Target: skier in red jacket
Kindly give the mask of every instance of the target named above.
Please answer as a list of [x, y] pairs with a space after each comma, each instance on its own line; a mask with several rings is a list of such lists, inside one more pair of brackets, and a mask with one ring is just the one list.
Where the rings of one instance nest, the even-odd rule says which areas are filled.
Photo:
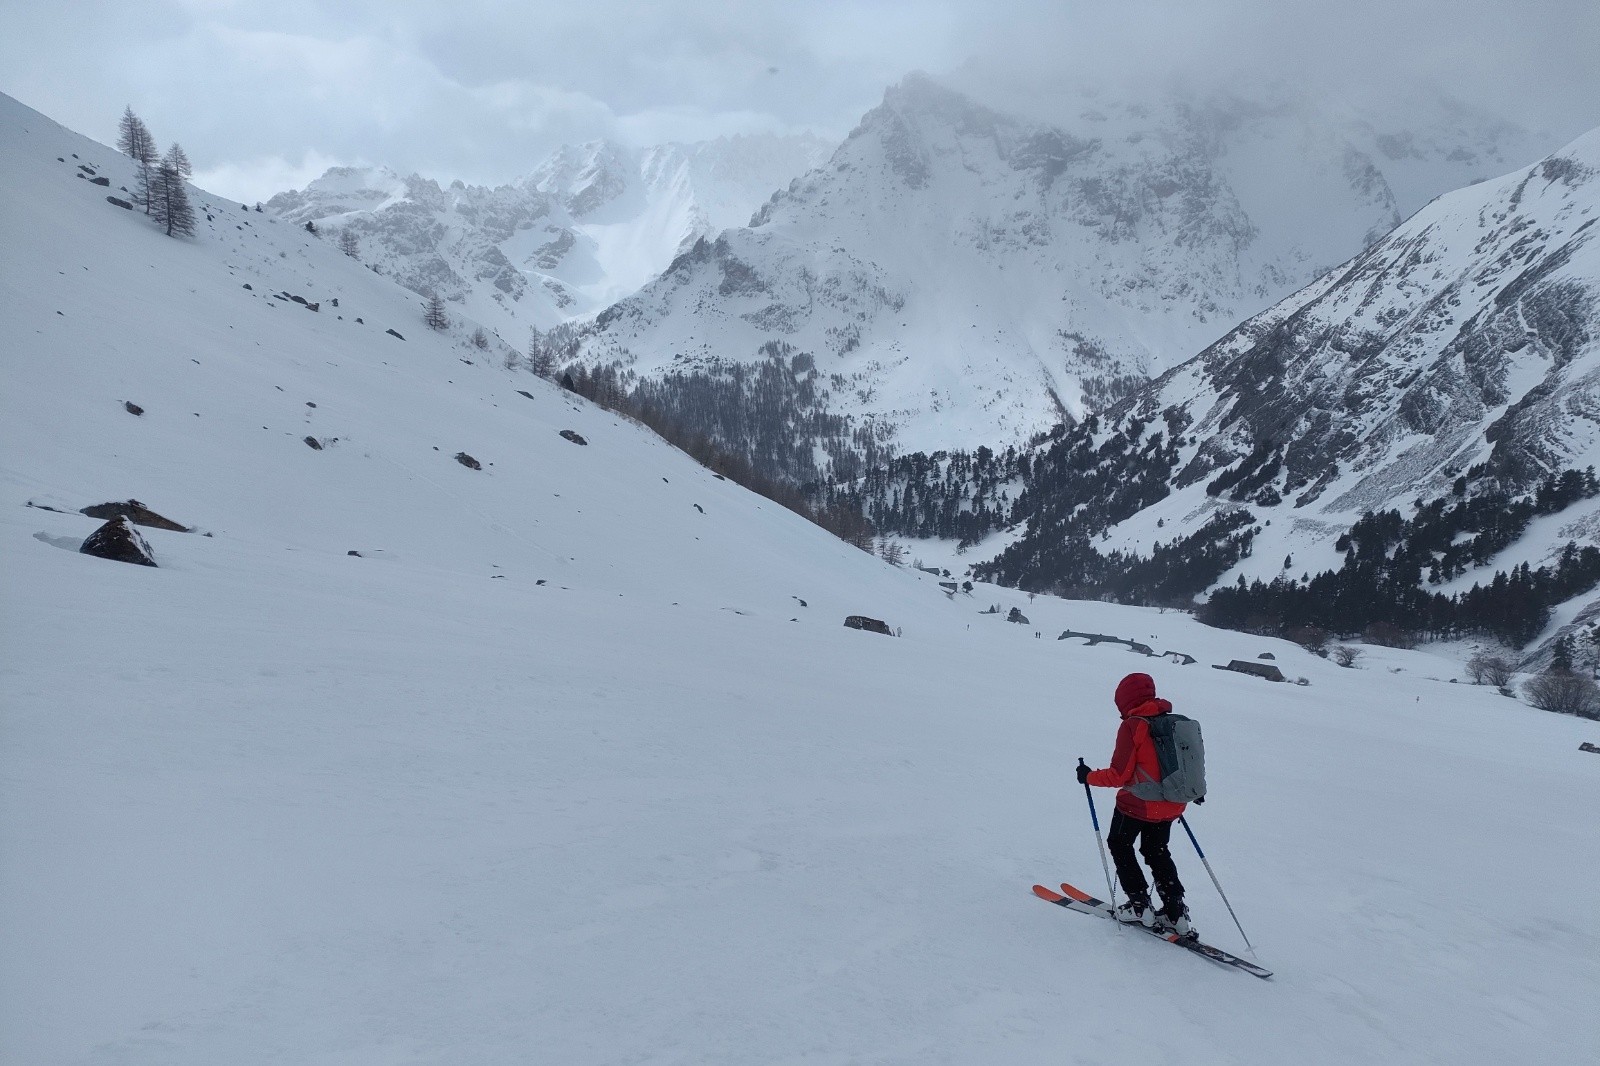
[[[1184, 936], [1192, 933], [1182, 885], [1168, 846], [1172, 823], [1185, 812], [1185, 803], [1141, 799], [1127, 787], [1135, 783], [1160, 780], [1160, 764], [1149, 734], [1148, 719], [1172, 711], [1172, 703], [1156, 697], [1155, 680], [1146, 673], [1132, 673], [1119, 682], [1114, 698], [1122, 718], [1110, 767], [1093, 771], [1080, 763], [1077, 780], [1092, 786], [1119, 788], [1106, 842], [1127, 898], [1117, 909], [1118, 920], [1168, 928]], [[1141, 841], [1140, 851], [1149, 867], [1163, 906], [1158, 910], [1151, 906], [1148, 883], [1135, 856], [1135, 841]]]

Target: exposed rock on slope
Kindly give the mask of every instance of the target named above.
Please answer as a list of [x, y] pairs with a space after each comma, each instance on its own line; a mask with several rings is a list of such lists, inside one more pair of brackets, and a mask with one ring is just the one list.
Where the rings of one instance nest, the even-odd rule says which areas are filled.
[[151, 548], [127, 517], [116, 517], [107, 521], [86, 538], [78, 551], [83, 554], [113, 561], [118, 561], [151, 567], [157, 567]]

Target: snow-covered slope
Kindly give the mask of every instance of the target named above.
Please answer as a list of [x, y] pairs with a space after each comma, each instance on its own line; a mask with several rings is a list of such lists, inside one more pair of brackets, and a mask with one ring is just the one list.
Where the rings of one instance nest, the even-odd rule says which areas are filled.
[[328, 238], [349, 229], [360, 241], [359, 258], [417, 292], [434, 291], [519, 346], [530, 327], [542, 328], [601, 309], [643, 285], [697, 239], [746, 222], [771, 192], [826, 158], [827, 143], [811, 136], [742, 135], [689, 144], [670, 143], [635, 151], [606, 141], [563, 148], [518, 183], [490, 188], [453, 183], [447, 188], [416, 175], [404, 178], [384, 168], [334, 168], [305, 187], [274, 196], [265, 207], [293, 224], [316, 223]]
[[1095, 408], [1200, 350], [1238, 323], [1363, 248], [1436, 193], [1496, 173], [1534, 154], [1519, 131], [1493, 125], [1470, 132], [1461, 124], [1400, 135], [1299, 102], [1167, 98], [1151, 106], [1079, 96], [1047, 122], [994, 110], [921, 74], [891, 88], [826, 165], [791, 183], [744, 228], [698, 245], [660, 278], [581, 330], [575, 354], [591, 364], [618, 363], [646, 375], [769, 357], [775, 344], [813, 355], [823, 373], [841, 375], [831, 390], [833, 409], [893, 426], [902, 450], [1005, 445]]
[[[0, 214], [0, 606], [0, 1060], [10, 1066], [98, 1063], [1030, 1062], [1054, 1059], [1265, 1063], [1583, 1061], [1589, 1034], [1577, 1023], [1600, 987], [1600, 943], [1583, 916], [1600, 906], [1586, 726], [1447, 679], [1452, 663], [1374, 649], [1365, 670], [1339, 670], [1286, 644], [1198, 628], [1186, 616], [988, 590], [947, 600], [931, 577], [891, 568], [704, 471], [647, 433], [421, 327], [418, 300], [298, 229], [196, 191], [211, 215], [193, 241], [173, 240], [103, 198], [132, 176], [116, 155], [0, 97], [0, 185], [9, 208]], [[1109, 756], [1114, 683], [1137, 666], [1206, 726], [1214, 795], [1190, 818], [1252, 939], [1279, 975], [1268, 985], [1034, 900], [1030, 882], [1097, 878], [1097, 852], [1069, 772], [1075, 755]], [[105, 563], [73, 550], [95, 522], [65, 510], [129, 496], [214, 536], [147, 530], [160, 569]], [[1193, 667], [1045, 638], [1065, 628], [1123, 634], [1202, 659]], [[1179, 861], [1207, 939], [1241, 946], [1198, 863], [1179, 843]], [[1270, 650], [1304, 688], [1204, 668]], [[887, 619], [900, 640], [843, 628], [851, 611]], [[1162, 1024], [1129, 1026], [1128, 1006], [1163, 1001]], [[1560, 900], [1552, 914], [1531, 915], [1528, 898]], [[1527, 871], [1559, 871], [1552, 896]], [[1002, 622], [1016, 605], [1034, 624]]]

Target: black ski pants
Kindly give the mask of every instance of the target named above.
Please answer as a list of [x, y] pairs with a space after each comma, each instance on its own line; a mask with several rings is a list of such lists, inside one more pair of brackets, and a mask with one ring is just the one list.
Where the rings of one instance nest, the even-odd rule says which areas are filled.
[[1169, 907], [1182, 901], [1184, 890], [1169, 850], [1169, 844], [1172, 822], [1150, 822], [1132, 817], [1117, 809], [1111, 821], [1107, 842], [1123, 890], [1131, 898], [1148, 897], [1149, 886], [1135, 856], [1135, 842], [1140, 841], [1140, 851], [1149, 867], [1163, 904]]

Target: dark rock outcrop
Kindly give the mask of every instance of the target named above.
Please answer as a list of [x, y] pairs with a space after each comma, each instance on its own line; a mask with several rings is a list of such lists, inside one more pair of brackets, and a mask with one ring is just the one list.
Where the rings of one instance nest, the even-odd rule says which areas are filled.
[[855, 629], [892, 636], [894, 635], [890, 629], [884, 621], [860, 615], [851, 615], [846, 618], [844, 622], [845, 627]]
[[561, 430], [560, 434], [563, 438], [576, 444], [585, 446], [589, 443], [581, 435], [569, 429]]
[[136, 416], [142, 416], [145, 410], [140, 406], [129, 401], [124, 401], [125, 410]]
[[124, 209], [132, 211], [134, 205], [126, 200], [110, 195], [106, 197], [107, 202]]
[[188, 528], [154, 512], [135, 498], [120, 502], [110, 502], [83, 508], [79, 512], [89, 517], [107, 520], [119, 518], [127, 518], [137, 525], [177, 532], [190, 532]]
[[480, 462], [470, 455], [464, 452], [458, 452], [454, 457], [460, 464], [472, 470], [481, 470], [482, 467]]
[[132, 521], [125, 517], [117, 517], [109, 520], [87, 538], [79, 549], [80, 553], [106, 559], [153, 567], [157, 566], [149, 545], [138, 532]]

